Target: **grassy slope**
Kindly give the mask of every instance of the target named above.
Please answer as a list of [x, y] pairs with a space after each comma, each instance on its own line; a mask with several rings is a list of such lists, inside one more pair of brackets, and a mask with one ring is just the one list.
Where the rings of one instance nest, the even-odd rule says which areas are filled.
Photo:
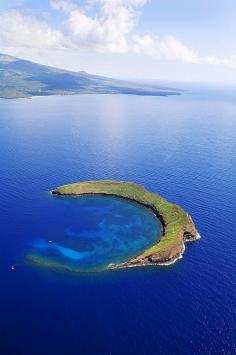
[[[184, 241], [182, 237], [188, 223], [192, 223], [191, 217], [180, 207], [169, 202], [160, 196], [148, 191], [143, 187], [139, 185], [127, 182], [109, 181], [92, 181], [90, 182], [85, 182], [65, 185], [53, 190], [53, 193], [61, 195], [76, 195], [100, 193], [105, 194], [116, 195], [122, 197], [131, 199], [151, 207], [156, 213], [162, 216], [165, 224], [165, 234], [158, 243], [145, 251], [141, 256], [144, 257], [154, 253], [167, 251], [175, 247], [178, 242], [178, 248], [181, 241], [181, 248]], [[181, 239], [177, 238], [181, 234]]]
[[128, 82], [89, 74], [85, 72], [75, 72], [42, 65], [28, 61], [0, 54], [0, 97], [5, 98], [13, 98], [37, 96], [55, 95], [60, 94], [64, 95], [73, 94], [125, 94], [163, 96], [180, 94], [176, 90], [167, 88]]

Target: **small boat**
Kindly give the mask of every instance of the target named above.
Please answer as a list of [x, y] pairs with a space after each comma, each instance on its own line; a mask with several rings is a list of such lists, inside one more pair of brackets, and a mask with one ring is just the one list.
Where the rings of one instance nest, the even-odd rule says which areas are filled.
[[11, 266], [11, 270], [15, 270], [15, 266], [17, 266], [15, 264]]

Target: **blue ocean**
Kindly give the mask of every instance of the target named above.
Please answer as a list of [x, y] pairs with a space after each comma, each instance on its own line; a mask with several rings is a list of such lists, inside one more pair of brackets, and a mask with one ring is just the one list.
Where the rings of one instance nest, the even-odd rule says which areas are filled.
[[[93, 95], [44, 97], [31, 99], [0, 100], [0, 226], [0, 355], [105, 355], [146, 354], [169, 355], [236, 354], [236, 348], [236, 99], [236, 94], [230, 89], [187, 89], [182, 95], [169, 97], [146, 97], [123, 95]], [[144, 185], [148, 190], [159, 193], [169, 200], [182, 206], [192, 217], [201, 236], [198, 241], [187, 244], [183, 257], [172, 266], [144, 267], [122, 270], [105, 270], [109, 263], [127, 259], [154, 243], [161, 234], [161, 226], [150, 210], [130, 202], [109, 197], [85, 197], [78, 199], [61, 199], [52, 196], [49, 191], [57, 186], [73, 182], [98, 179], [126, 180]], [[58, 268], [40, 267], [28, 261], [28, 254], [79, 267], [81, 272], [67, 272]]]

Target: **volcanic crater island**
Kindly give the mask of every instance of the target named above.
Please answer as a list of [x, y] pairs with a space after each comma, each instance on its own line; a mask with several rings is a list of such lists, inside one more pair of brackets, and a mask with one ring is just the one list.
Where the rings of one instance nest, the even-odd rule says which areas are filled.
[[[100, 181], [91, 181], [74, 183], [57, 187], [51, 191], [52, 195], [64, 197], [77, 197], [90, 195], [110, 196], [130, 200], [151, 209], [162, 225], [162, 234], [155, 244], [145, 250], [138, 255], [124, 262], [116, 263], [110, 263], [106, 269], [120, 269], [129, 267], [159, 265], [168, 265], [173, 263], [181, 257], [185, 249], [185, 242], [197, 240], [199, 237], [191, 216], [187, 213], [179, 206], [168, 201], [162, 197], [155, 193], [150, 192], [140, 185], [134, 183], [122, 181], [98, 180]], [[42, 266], [65, 269], [67, 267], [57, 264], [45, 263], [45, 260], [31, 256], [30, 261], [36, 264], [42, 264]]]

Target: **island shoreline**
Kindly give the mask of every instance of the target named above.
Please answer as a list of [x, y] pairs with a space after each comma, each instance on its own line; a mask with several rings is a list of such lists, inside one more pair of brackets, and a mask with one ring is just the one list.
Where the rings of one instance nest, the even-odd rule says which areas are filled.
[[[65, 185], [55, 189], [51, 190], [51, 194], [60, 197], [77, 197], [89, 195], [101, 195], [122, 198], [141, 205], [152, 210], [152, 211], [161, 223], [163, 228], [161, 238], [156, 242], [154, 246], [146, 250], [136, 257], [134, 257], [127, 261], [116, 264], [109, 264], [107, 269], [118, 269], [142, 266], [152, 266], [156, 265], [165, 266], [173, 264], [182, 257], [185, 250], [185, 242], [192, 241], [199, 239], [199, 235], [196, 229], [191, 217], [178, 206], [167, 201], [158, 195], [150, 192], [141, 186], [133, 183], [120, 181], [101, 180], [99, 181], [91, 181]], [[175, 237], [168, 236], [168, 228], [172, 221], [168, 222], [162, 212], [155, 206], [151, 203], [145, 202], [141, 199], [143, 194], [149, 194], [152, 199], [155, 197], [157, 201], [167, 205], [170, 210], [172, 209], [177, 216], [176, 223], [178, 227]], [[119, 188], [123, 188], [123, 187], [132, 189], [140, 194], [141, 198], [130, 196], [127, 192], [127, 196], [123, 191], [119, 193]], [[169, 245], [162, 247], [160, 242], [167, 242], [167, 238], [168, 238]], [[182, 218], [183, 220], [182, 225], [178, 220]], [[174, 229], [176, 225], [171, 225], [172, 229]], [[118, 188], [117, 192], [113, 191]]]

